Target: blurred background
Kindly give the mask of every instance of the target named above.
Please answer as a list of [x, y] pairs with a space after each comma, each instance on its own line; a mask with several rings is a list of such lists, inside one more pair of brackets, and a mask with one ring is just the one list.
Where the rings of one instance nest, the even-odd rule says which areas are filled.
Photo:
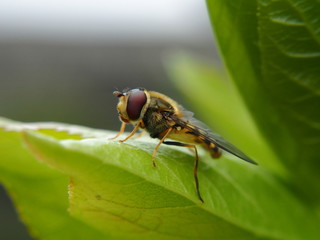
[[[117, 100], [111, 93], [117, 89], [143, 87], [165, 93], [188, 107], [174, 87], [164, 69], [165, 55], [181, 51], [186, 51], [210, 61], [217, 59], [217, 52], [214, 47], [212, 33], [206, 7], [204, 0], [164, 0], [160, 1], [138, 0], [133, 1], [115, 0], [71, 0], [67, 1], [59, 0], [1, 0], [0, 5], [0, 116], [20, 121], [51, 121], [64, 122], [98, 128], [118, 130], [120, 126], [116, 111]], [[18, 218], [10, 200], [0, 184], [0, 229], [1, 239], [30, 239], [25, 228]]]

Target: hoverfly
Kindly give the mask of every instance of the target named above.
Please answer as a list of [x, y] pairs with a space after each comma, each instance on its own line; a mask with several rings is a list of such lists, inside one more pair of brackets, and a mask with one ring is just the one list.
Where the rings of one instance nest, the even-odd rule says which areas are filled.
[[[153, 166], [156, 167], [155, 159], [157, 151], [161, 144], [174, 145], [194, 149], [195, 154], [194, 171], [194, 176], [197, 195], [200, 201], [204, 203], [199, 190], [199, 183], [197, 175], [198, 163], [198, 154], [196, 145], [201, 145], [210, 153], [213, 158], [219, 158], [221, 155], [221, 149], [230, 153], [249, 163], [256, 164], [255, 162], [230, 143], [225, 140], [219, 135], [212, 132], [202, 123], [194, 118], [192, 113], [185, 110], [176, 102], [172, 99], [160, 93], [153, 91], [148, 91], [143, 88], [135, 88], [130, 90], [121, 92], [117, 91], [113, 92], [113, 95], [119, 98], [119, 102], [117, 106], [119, 117], [122, 122], [121, 128], [119, 132], [113, 139], [115, 139], [123, 133], [127, 124], [133, 124], [134, 128], [130, 134], [119, 142], [124, 142], [133, 136], [139, 128], [148, 132], [152, 138], [156, 138], [160, 139], [153, 152], [152, 161]], [[171, 139], [176, 141], [167, 141], [167, 139]]]

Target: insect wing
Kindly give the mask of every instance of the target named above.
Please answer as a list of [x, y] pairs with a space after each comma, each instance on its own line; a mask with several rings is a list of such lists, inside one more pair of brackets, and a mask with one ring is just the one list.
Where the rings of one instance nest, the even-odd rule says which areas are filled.
[[181, 107], [184, 116], [180, 122], [183, 126], [188, 126], [192, 125], [200, 129], [199, 133], [202, 137], [211, 141], [220, 148], [238, 157], [243, 160], [256, 165], [258, 164], [250, 158], [232, 144], [230, 143], [218, 134], [211, 131], [205, 124], [193, 117], [193, 113], [184, 109]]
[[250, 158], [241, 151], [236, 147], [232, 144], [227, 141], [219, 135], [215, 133], [211, 132], [208, 133], [208, 134], [215, 144], [220, 148], [238, 157], [243, 160], [256, 165], [258, 164]]

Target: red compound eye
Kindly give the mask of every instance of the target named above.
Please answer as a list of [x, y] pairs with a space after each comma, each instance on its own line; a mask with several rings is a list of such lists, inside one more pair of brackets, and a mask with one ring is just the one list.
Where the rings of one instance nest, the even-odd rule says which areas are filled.
[[147, 99], [146, 95], [144, 91], [139, 89], [134, 89], [130, 91], [130, 92], [127, 103], [127, 113], [130, 119], [133, 120], [137, 120], [140, 116], [141, 111], [147, 100]]

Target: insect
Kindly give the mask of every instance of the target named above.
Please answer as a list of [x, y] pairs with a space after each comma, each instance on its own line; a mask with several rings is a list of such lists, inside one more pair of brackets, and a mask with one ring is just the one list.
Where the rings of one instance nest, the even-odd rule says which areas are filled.
[[[213, 158], [219, 158], [221, 155], [221, 149], [234, 155], [250, 163], [255, 164], [255, 162], [230, 143], [225, 140], [219, 135], [212, 132], [202, 123], [194, 118], [192, 113], [187, 111], [172, 99], [160, 93], [153, 91], [148, 91], [143, 88], [135, 88], [130, 90], [121, 92], [117, 91], [113, 92], [114, 96], [118, 97], [119, 101], [117, 108], [119, 117], [122, 122], [121, 128], [119, 132], [113, 139], [115, 139], [123, 133], [127, 124], [133, 124], [134, 128], [128, 136], [119, 142], [124, 142], [130, 138], [136, 133], [138, 129], [142, 129], [149, 133], [150, 137], [160, 139], [153, 152], [152, 159], [153, 166], [156, 167], [155, 159], [157, 151], [161, 144], [174, 145], [194, 149], [195, 154], [194, 169], [193, 173], [195, 181], [197, 195], [200, 201], [204, 202], [201, 196], [199, 188], [199, 183], [197, 173], [199, 157], [196, 145], [201, 145], [210, 153]], [[176, 140], [174, 141], [168, 141], [167, 139]]]

